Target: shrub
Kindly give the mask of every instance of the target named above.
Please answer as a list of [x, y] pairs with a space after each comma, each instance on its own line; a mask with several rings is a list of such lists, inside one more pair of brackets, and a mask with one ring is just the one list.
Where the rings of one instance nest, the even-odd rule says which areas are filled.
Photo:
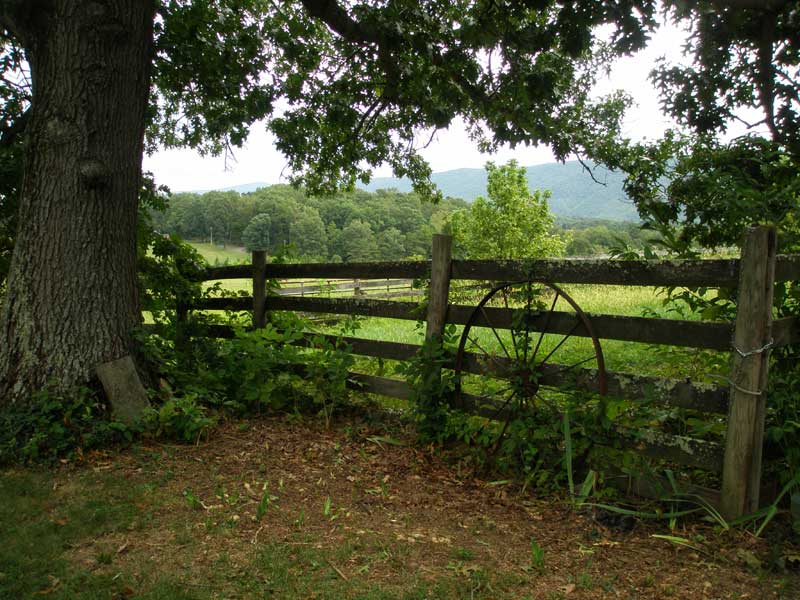
[[87, 450], [132, 440], [135, 431], [120, 422], [111, 421], [108, 409], [98, 393], [84, 387], [78, 387], [65, 391], [56, 391], [51, 387], [35, 394], [30, 403], [0, 413], [0, 464], [12, 462], [52, 461], [62, 456], [72, 456]]

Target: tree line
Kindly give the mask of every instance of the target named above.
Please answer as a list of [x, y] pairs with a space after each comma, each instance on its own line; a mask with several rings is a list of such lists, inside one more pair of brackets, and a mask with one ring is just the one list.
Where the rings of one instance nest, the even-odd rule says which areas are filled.
[[[289, 185], [279, 184], [241, 194], [235, 191], [212, 191], [204, 193], [179, 193], [172, 195], [165, 210], [152, 212], [152, 220], [157, 232], [175, 234], [187, 240], [265, 250], [271, 255], [284, 254], [295, 260], [306, 262], [354, 262], [429, 258], [432, 233], [453, 232], [453, 222], [467, 223], [464, 218], [474, 214], [481, 203], [470, 205], [465, 200], [448, 197], [435, 204], [421, 199], [416, 193], [403, 193], [392, 189], [373, 192], [358, 190], [324, 197], [307, 196], [305, 192]], [[585, 256], [605, 253], [618, 245], [640, 248], [646, 239], [639, 223], [551, 216], [545, 223], [544, 232], [562, 241], [548, 247], [550, 255]], [[494, 243], [501, 238], [488, 235], [497, 230], [478, 227], [472, 236], [485, 236], [485, 241]], [[468, 249], [481, 244], [477, 241], [468, 247], [462, 244], [455, 250], [465, 256], [475, 254]], [[521, 257], [525, 252], [510, 248], [515, 244], [508, 242], [508, 250]], [[539, 246], [535, 240], [530, 240], [530, 246]], [[546, 192], [537, 192], [546, 200]]]
[[411, 257], [428, 257], [432, 234], [443, 230], [453, 212], [467, 208], [467, 203], [460, 199], [446, 198], [435, 204], [423, 201], [415, 194], [383, 189], [373, 193], [360, 190], [321, 197], [307, 196], [304, 191], [288, 185], [279, 184], [243, 194], [233, 191], [213, 191], [202, 194], [182, 193], [172, 195], [167, 210], [153, 214], [154, 226], [163, 233], [176, 234], [187, 240], [211, 242], [218, 245], [234, 245], [267, 250], [268, 254], [288, 253], [295, 258], [312, 261], [357, 261], [394, 260]]

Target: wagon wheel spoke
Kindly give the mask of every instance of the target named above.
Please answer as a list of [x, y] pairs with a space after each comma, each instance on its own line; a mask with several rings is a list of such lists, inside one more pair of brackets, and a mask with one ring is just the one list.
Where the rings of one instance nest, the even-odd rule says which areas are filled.
[[507, 368], [507, 366], [502, 364], [498, 357], [493, 353], [489, 352], [481, 346], [475, 338], [468, 338], [469, 341], [476, 346], [479, 351], [488, 359], [496, 364], [501, 372], [504, 372]]
[[483, 315], [488, 327], [489, 327], [497, 340], [506, 356], [509, 360], [513, 360], [506, 347], [494, 326], [492, 325], [487, 313], [483, 307], [480, 308], [481, 312]]
[[[493, 412], [491, 417], [487, 417], [485, 422], [472, 436], [473, 440], [479, 436], [486, 428], [489, 422], [497, 420], [497, 417], [507, 408], [514, 396], [513, 391], [512, 393], [501, 406], [500, 406]], [[507, 386], [494, 394], [500, 395], [508, 391], [513, 390], [513, 386]]]
[[496, 420], [509, 406], [517, 393], [513, 388], [513, 386], [508, 386], [504, 391], [497, 394], [497, 395], [501, 395], [506, 392], [511, 392], [503, 403], [497, 409], [492, 416], [492, 420]]
[[[514, 332], [513, 323], [509, 330], [511, 335], [512, 341], [512, 346], [517, 361], [519, 361], [519, 356], [518, 345], [515, 333]], [[508, 295], [504, 293], [503, 295], [504, 305], [507, 311], [508, 309], [509, 311]]]
[[531, 285], [529, 281], [526, 286], [526, 300], [525, 313], [524, 334], [523, 357], [523, 363], [527, 365], [528, 363], [528, 353], [530, 341], [530, 334], [529, 321], [531, 313], [532, 294]]
[[576, 322], [570, 330], [558, 343], [548, 354], [545, 358], [540, 361], [540, 364], [546, 364], [549, 358], [551, 358], [555, 353], [572, 335], [578, 328], [581, 324], [581, 320], [576, 320]]
[[[512, 421], [513, 413], [510, 413], [506, 418], [504, 422], [503, 427], [497, 437], [492, 446], [492, 448], [488, 455], [489, 458], [492, 459], [496, 453], [499, 448], [510, 423]], [[517, 392], [513, 392], [507, 400], [505, 404], [507, 405]], [[498, 415], [501, 413], [498, 411]]]
[[552, 303], [546, 317], [545, 322], [541, 331], [535, 348], [531, 357], [531, 363], [534, 362], [542, 343], [544, 336], [548, 329], [555, 307], [560, 295], [560, 290], [557, 290]]
[[578, 361], [574, 363], [569, 365], [565, 365], [558, 369], [554, 374], [558, 375], [562, 373], [573, 369], [592, 360], [596, 360], [596, 356], [590, 355], [585, 358]]

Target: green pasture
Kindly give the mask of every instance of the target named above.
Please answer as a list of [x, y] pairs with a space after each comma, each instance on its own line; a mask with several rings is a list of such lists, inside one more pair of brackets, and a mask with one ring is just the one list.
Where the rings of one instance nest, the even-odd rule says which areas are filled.
[[[709, 382], [717, 384], [727, 371], [728, 357], [725, 353], [611, 340], [600, 340], [607, 370]], [[586, 284], [582, 285], [567, 285], [561, 286], [586, 313], [635, 316], [659, 316], [663, 318], [678, 318], [664, 307], [664, 292], [658, 288], [638, 286], [613, 286]], [[589, 338], [571, 337], [563, 342], [564, 335], [544, 335], [539, 342], [539, 333], [531, 333], [528, 342], [531, 350], [539, 345], [538, 358], [545, 357], [560, 343], [548, 362], [570, 365], [586, 360], [581, 366], [591, 368], [595, 366], [593, 347]], [[413, 321], [382, 318], [359, 318], [355, 335], [361, 338], [421, 345], [424, 335], [424, 327]], [[475, 329], [468, 349], [472, 352], [515, 357], [514, 346], [520, 347], [525, 344], [524, 336], [512, 336], [511, 332], [480, 327]], [[244, 262], [249, 255], [239, 249], [225, 249], [207, 244], [192, 243], [211, 264], [215, 261]], [[204, 283], [207, 288], [218, 283], [227, 291], [250, 294], [253, 290], [251, 280], [241, 279]], [[475, 305], [486, 291], [479, 291], [468, 294], [457, 291], [457, 281], [451, 294], [451, 302], [466, 305]], [[358, 364], [362, 371], [387, 370], [383, 362], [375, 368], [375, 359], [361, 359]], [[331, 333], [341, 329], [337, 323], [325, 322], [313, 326], [316, 330]], [[555, 310], [571, 311], [571, 307], [561, 300]], [[395, 300], [419, 301], [418, 296]], [[464, 327], [458, 326], [456, 336], [461, 336]]]
[[[698, 381], [719, 382], [718, 376], [724, 374], [727, 367], [727, 356], [723, 353], [684, 348], [610, 340], [600, 340], [607, 370], [683, 379], [689, 377]], [[568, 287], [567, 291], [585, 312], [590, 313], [635, 316], [658, 314], [666, 318], [670, 316], [663, 307], [663, 298], [655, 288], [624, 286], [577, 285]], [[369, 339], [416, 344], [421, 344], [424, 338], [424, 328], [415, 322], [383, 318], [359, 318], [356, 336]], [[492, 329], [481, 327], [472, 330], [474, 342], [467, 347], [472, 352], [515, 357], [514, 345], [524, 346], [524, 336], [516, 335], [514, 340], [510, 331], [497, 330], [498, 337]], [[594, 354], [590, 338], [568, 337], [547, 362], [569, 365], [588, 359]], [[566, 335], [543, 335], [537, 356], [541, 358], [547, 356]], [[540, 334], [531, 331], [529, 341], [531, 350], [537, 346]], [[589, 368], [596, 366], [596, 361], [589, 360], [581, 366]], [[464, 328], [458, 325], [455, 336], [461, 336]], [[327, 325], [325, 331], [335, 331], [336, 326]], [[566, 310], [560, 303], [555, 310]]]
[[187, 242], [192, 246], [200, 253], [210, 266], [229, 264], [249, 263], [251, 259], [250, 253], [246, 251], [243, 247], [233, 246], [224, 247], [219, 245], [199, 242]]

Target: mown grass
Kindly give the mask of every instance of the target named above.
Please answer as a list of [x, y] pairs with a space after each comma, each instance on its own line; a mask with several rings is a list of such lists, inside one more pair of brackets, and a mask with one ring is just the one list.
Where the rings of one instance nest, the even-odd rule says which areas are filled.
[[[35, 468], [0, 471], [0, 598], [113, 599], [181, 599], [240, 598], [404, 600], [440, 599], [561, 598], [573, 592], [579, 598], [610, 597], [638, 598], [699, 597], [711, 584], [720, 598], [747, 597], [796, 598], [796, 579], [749, 569], [737, 556], [743, 550], [766, 557], [769, 544], [733, 530], [721, 533], [706, 525], [685, 521], [681, 530], [706, 558], [701, 562], [679, 548], [668, 549], [645, 523], [630, 532], [601, 529], [588, 512], [576, 511], [558, 496], [535, 497], [471, 476], [408, 443], [380, 445], [373, 436], [384, 430], [358, 421], [341, 421], [336, 432], [288, 417], [223, 423], [208, 441], [192, 447], [145, 441], [118, 454], [87, 455], [83, 464], [48, 469]], [[258, 516], [266, 489], [274, 496]], [[777, 551], [796, 552], [790, 546]]]
[[223, 264], [232, 264], [249, 263], [251, 259], [250, 254], [244, 248], [232, 246], [223, 247], [215, 244], [196, 242], [187, 242], [196, 249], [211, 266]]
[[[124, 597], [130, 584], [130, 574], [94, 574], [88, 565], [76, 565], [64, 558], [65, 551], [79, 547], [88, 540], [111, 534], [131, 531], [144, 526], [155, 506], [152, 497], [152, 488], [130, 485], [120, 477], [83, 473], [65, 486], [55, 486], [51, 473], [44, 470], [9, 471], [0, 475], [0, 522], [4, 523], [0, 530], [0, 598], [19, 598], [44, 597], [58, 599]], [[172, 580], [162, 579], [140, 598], [188, 598]], [[118, 547], [91, 557], [94, 562], [112, 562]]]
[[[82, 472], [68, 489], [53, 489], [50, 475], [46, 471], [8, 472], [0, 476], [0, 491], [4, 500], [0, 507], [3, 527], [0, 531], [0, 598], [44, 597], [62, 599], [120, 598], [132, 596], [150, 599], [201, 599], [219, 597], [218, 590], [227, 590], [223, 597], [344, 598], [427, 598], [428, 589], [412, 583], [408, 592], [397, 595], [378, 589], [353, 589], [353, 585], [339, 577], [329, 564], [347, 558], [352, 548], [346, 544], [334, 552], [317, 549], [310, 541], [299, 541], [295, 544], [267, 543], [252, 553], [247, 570], [237, 569], [225, 553], [215, 556], [211, 565], [198, 563], [191, 574], [181, 573], [180, 565], [149, 564], [145, 561], [134, 568], [118, 570], [114, 564], [122, 547], [97, 545], [96, 540], [141, 527], [149, 510], [154, 510], [164, 499], [154, 497], [153, 486], [145, 484], [132, 488], [116, 477], [96, 478]], [[175, 543], [200, 555], [209, 536], [196, 533], [195, 527], [176, 518], [164, 525], [181, 532]], [[83, 546], [105, 548], [96, 554], [84, 556], [80, 567], [64, 555]], [[437, 597], [458, 597], [457, 593], [440, 593]], [[167, 554], [159, 559], [168, 563], [175, 558]], [[444, 584], [448, 588], [458, 587], [459, 581]], [[212, 532], [216, 535], [225, 535], [221, 529]], [[172, 570], [176, 577], [167, 575]]]

